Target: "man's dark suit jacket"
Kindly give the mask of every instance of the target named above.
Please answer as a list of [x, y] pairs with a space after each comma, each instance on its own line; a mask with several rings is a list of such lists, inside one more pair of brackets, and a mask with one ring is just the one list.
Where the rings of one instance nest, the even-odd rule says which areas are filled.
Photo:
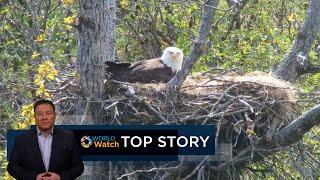
[[[7, 169], [10, 175], [17, 179], [30, 180], [35, 180], [38, 174], [46, 172], [43, 162], [39, 146], [36, 128], [35, 128], [27, 133], [16, 137], [15, 142], [14, 148], [13, 148]], [[53, 131], [53, 137], [51, 150], [51, 154], [49, 166], [49, 172], [53, 172], [59, 174], [62, 180], [74, 179], [82, 174], [84, 169], [79, 147], [75, 139], [72, 131], [67, 130], [59, 129], [55, 127]]]

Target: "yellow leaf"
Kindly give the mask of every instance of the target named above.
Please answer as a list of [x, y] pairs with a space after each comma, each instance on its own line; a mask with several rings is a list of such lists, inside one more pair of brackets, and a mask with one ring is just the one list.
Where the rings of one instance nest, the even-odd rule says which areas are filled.
[[35, 120], [34, 117], [30, 117], [26, 120], [26, 124], [30, 125], [34, 125], [35, 124]]
[[256, 138], [257, 134], [253, 131], [254, 130], [248, 129], [247, 128], [246, 133], [249, 137], [255, 136]]
[[288, 20], [292, 22], [297, 20], [297, 14], [293, 13], [288, 16]]
[[70, 31], [71, 30], [72, 30], [73, 27], [69, 25], [67, 25], [65, 26], [66, 30]]
[[31, 56], [32, 59], [36, 59], [37, 57], [41, 55], [41, 54], [35, 51], [34, 51], [32, 55]]
[[38, 88], [40, 91], [45, 91], [45, 87], [43, 83], [39, 85]]
[[45, 39], [45, 34], [43, 33], [41, 34], [37, 37], [35, 41], [41, 43], [39, 42], [43, 42]]
[[40, 86], [42, 83], [43, 85], [43, 78], [41, 78], [41, 76], [37, 74], [35, 78], [34, 83], [35, 85]]
[[42, 94], [40, 90], [37, 90], [36, 92], [36, 96], [40, 96]]
[[47, 66], [54, 66], [53, 62], [50, 60], [46, 60], [46, 62], [45, 60], [43, 64]]
[[25, 129], [27, 126], [28, 125], [20, 121], [17, 121], [19, 122], [15, 122], [13, 125], [13, 128], [16, 129]]
[[33, 116], [34, 114], [33, 108], [33, 104], [31, 103], [27, 105], [23, 105], [21, 111], [22, 116], [29, 117], [29, 116]]
[[44, 91], [44, 96], [48, 98], [51, 98], [51, 95], [46, 91]]
[[64, 23], [68, 25], [70, 25], [74, 24], [74, 23], [76, 16], [74, 15], [70, 16], [69, 16], [65, 18], [64, 19]]
[[55, 78], [55, 74], [50, 73], [50, 74], [47, 75], [47, 78], [51, 80], [54, 80]]
[[127, 7], [129, 5], [129, 1], [127, 0], [120, 0], [119, 3], [122, 8]]
[[74, 2], [74, 0], [62, 0], [62, 3], [65, 5], [72, 5]]
[[37, 75], [41, 77], [43, 77], [46, 73], [46, 68], [42, 65], [41, 64], [38, 68], [37, 74], [38, 73]]
[[36, 96], [43, 96], [51, 98], [51, 96], [47, 89], [45, 87], [44, 83], [45, 81], [44, 79], [46, 76], [47, 80], [54, 80], [57, 75], [58, 75], [58, 71], [54, 68], [54, 63], [48, 59], [41, 64], [39, 65], [36, 76], [35, 75], [34, 83], [37, 87], [36, 94]]

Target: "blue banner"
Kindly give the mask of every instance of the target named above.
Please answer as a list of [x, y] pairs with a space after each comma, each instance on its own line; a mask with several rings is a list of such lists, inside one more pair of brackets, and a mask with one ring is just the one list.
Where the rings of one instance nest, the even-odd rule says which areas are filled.
[[[215, 155], [215, 127], [212, 125], [103, 125], [61, 125], [54, 128], [62, 128], [72, 130], [81, 150], [82, 156], [84, 161], [178, 161], [178, 155]], [[13, 147], [15, 136], [25, 133], [27, 130], [8, 130], [7, 137], [8, 141], [7, 146], [8, 158], [9, 158]], [[35, 126], [30, 127], [35, 129]]]

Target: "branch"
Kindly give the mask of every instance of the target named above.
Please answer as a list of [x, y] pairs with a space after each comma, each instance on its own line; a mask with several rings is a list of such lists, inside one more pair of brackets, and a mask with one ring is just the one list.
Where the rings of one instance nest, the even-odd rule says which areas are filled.
[[189, 175], [182, 179], [185, 180], [186, 180], [192, 177], [195, 173], [199, 171], [202, 166], [203, 168], [203, 166], [207, 161], [210, 157], [208, 154], [196, 167], [195, 169], [194, 167], [194, 169]]
[[117, 180], [123, 179], [123, 178], [132, 176], [133, 175], [139, 173], [148, 173], [158, 171], [171, 171], [176, 170], [180, 168], [182, 164], [179, 164], [179, 165], [172, 167], [158, 167], [160, 168], [155, 167], [150, 169], [144, 169], [136, 170], [132, 172], [125, 174], [124, 174], [117, 178]]
[[260, 138], [246, 148], [240, 152], [234, 157], [232, 161], [225, 162], [220, 165], [216, 167], [211, 167], [216, 171], [220, 171], [220, 170], [228, 167], [233, 166], [245, 167], [245, 165], [262, 160], [256, 156], [266, 155], [270, 155], [278, 151], [283, 150], [284, 147], [292, 144], [300, 140], [304, 134], [310, 130], [313, 127], [320, 124], [320, 104], [319, 104], [304, 114], [299, 117], [284, 128], [280, 130], [275, 139], [276, 141], [271, 142], [267, 141], [265, 136]]
[[304, 61], [309, 61], [307, 57], [319, 31], [320, 25], [320, 0], [310, 0], [308, 11], [303, 24], [301, 28], [298, 32], [293, 42], [291, 49], [287, 53], [280, 63], [276, 70], [275, 75], [285, 80], [293, 82], [297, 77], [301, 75], [301, 69], [307, 68], [309, 64]]
[[204, 11], [202, 16], [201, 25], [199, 30], [198, 37], [195, 41], [193, 48], [190, 55], [188, 56], [184, 62], [182, 69], [177, 73], [175, 77], [168, 82], [166, 86], [166, 93], [167, 101], [170, 102], [170, 101], [175, 102], [177, 99], [178, 93], [181, 88], [182, 84], [186, 78], [196, 61], [202, 54], [203, 52], [206, 48], [207, 40], [210, 33], [211, 27], [213, 23], [213, 19], [215, 11], [215, 7], [217, 6], [219, 1], [217, 0], [207, 0], [204, 4]]
[[312, 74], [315, 73], [320, 73], [320, 66], [313, 65], [309, 65], [307, 68], [301, 71], [301, 74], [312, 73]]
[[319, 104], [292, 122], [287, 126], [281, 130], [280, 131], [277, 136], [277, 143], [281, 146], [287, 146], [294, 143], [302, 138], [303, 135], [307, 132], [313, 127], [319, 124], [320, 124], [320, 104]]

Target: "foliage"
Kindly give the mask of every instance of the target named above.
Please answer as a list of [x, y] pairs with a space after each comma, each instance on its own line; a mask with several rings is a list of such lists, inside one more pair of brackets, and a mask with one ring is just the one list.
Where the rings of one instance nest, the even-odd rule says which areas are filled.
[[54, 68], [54, 64], [49, 60], [44, 61], [41, 65], [39, 65], [37, 72], [34, 79], [34, 83], [37, 87], [36, 94], [36, 96], [43, 96], [43, 98], [51, 98], [51, 96], [48, 91], [45, 87], [45, 80], [50, 81], [54, 80], [58, 73], [58, 71]]
[[[76, 13], [76, 5], [73, 0], [63, 1], [20, 0], [18, 1], [1, 1], [0, 4], [0, 68], [0, 113], [1, 125], [0, 134], [5, 136], [7, 128], [24, 129], [30, 124], [34, 124], [32, 104], [36, 96], [49, 96], [48, 92], [45, 88], [52, 88], [59, 69], [69, 63], [72, 63], [72, 58], [75, 57], [76, 49], [76, 44], [74, 31], [69, 24]], [[3, 165], [0, 170], [0, 174], [4, 174], [4, 167], [5, 163], [0, 163]], [[0, 146], [0, 153], [4, 153], [5, 146]], [[69, 21], [64, 23], [65, 18], [69, 18]], [[57, 69], [52, 65], [55, 64]]]
[[306, 78], [306, 84], [307, 82], [306, 86], [304, 86], [305, 91], [309, 92], [312, 91], [319, 90], [320, 88], [320, 73], [315, 73], [317, 74], [312, 74], [308, 76], [310, 77]]
[[186, 52], [191, 47], [192, 43], [189, 39], [194, 40], [197, 26], [199, 22], [200, 8], [201, 3], [194, 3], [186, 2], [181, 4], [179, 3], [170, 3], [158, 1], [120, 1], [119, 8], [119, 15], [122, 20], [118, 22], [117, 29], [117, 37], [122, 37], [117, 39], [117, 54], [121, 62], [122, 61], [131, 61], [140, 60], [146, 58], [153, 58], [159, 56], [162, 50], [169, 46], [178, 46]]
[[304, 136], [304, 140], [299, 142], [292, 147], [290, 147], [285, 151], [277, 153], [276, 155], [271, 157], [265, 158], [264, 162], [262, 162], [251, 165], [250, 172], [247, 173], [256, 179], [293, 179], [317, 179], [320, 175], [319, 166], [320, 158], [320, 150], [319, 152], [320, 145], [319, 140], [320, 131], [320, 127], [315, 127], [309, 132]]
[[[302, 10], [303, 7], [297, 7], [296, 3], [290, 2], [284, 4], [284, 1], [244, 1], [245, 5], [242, 9], [239, 7], [234, 9], [229, 12], [229, 15], [223, 16], [224, 12], [219, 10], [217, 16], [222, 18], [218, 20], [224, 23], [218, 23], [215, 28], [214, 32], [211, 37], [212, 45], [212, 50], [208, 50], [208, 55], [203, 57], [198, 63], [198, 67], [205, 64], [213, 66], [222, 66], [227, 68], [234, 67], [240, 67], [245, 71], [258, 70], [268, 72], [271, 65], [278, 63], [290, 47], [293, 38], [297, 29], [293, 24], [297, 24], [302, 22], [304, 16], [305, 10]], [[225, 9], [229, 8], [227, 4], [222, 2], [219, 9]], [[237, 18], [236, 13], [241, 10], [241, 16]]]

